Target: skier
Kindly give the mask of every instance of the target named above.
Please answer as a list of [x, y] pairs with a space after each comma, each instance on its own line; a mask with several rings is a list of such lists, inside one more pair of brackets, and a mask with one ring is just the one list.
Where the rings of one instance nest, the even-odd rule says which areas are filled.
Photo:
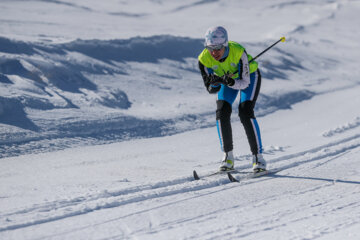
[[220, 168], [221, 172], [234, 169], [233, 143], [231, 123], [231, 119], [232, 105], [240, 91], [240, 100], [238, 108], [239, 117], [244, 127], [253, 157], [252, 162], [254, 172], [266, 171], [266, 162], [262, 155], [262, 144], [259, 126], [254, 114], [254, 108], [260, 89], [261, 81], [261, 77], [257, 62], [253, 61], [249, 64], [249, 62], [252, 58], [240, 44], [232, 41], [228, 41], [228, 35], [226, 29], [220, 26], [208, 28], [205, 37], [205, 48], [198, 57], [200, 71], [207, 91], [211, 94], [218, 93], [217, 99], [216, 122], [222, 150], [224, 154]]

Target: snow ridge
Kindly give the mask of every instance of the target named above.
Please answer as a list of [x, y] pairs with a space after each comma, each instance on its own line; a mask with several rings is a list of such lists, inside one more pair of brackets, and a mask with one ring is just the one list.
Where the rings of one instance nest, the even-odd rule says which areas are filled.
[[335, 128], [325, 132], [322, 135], [325, 137], [331, 137], [337, 134], [343, 133], [349, 130], [356, 128], [360, 126], [360, 117], [356, 117], [353, 121], [350, 122]]

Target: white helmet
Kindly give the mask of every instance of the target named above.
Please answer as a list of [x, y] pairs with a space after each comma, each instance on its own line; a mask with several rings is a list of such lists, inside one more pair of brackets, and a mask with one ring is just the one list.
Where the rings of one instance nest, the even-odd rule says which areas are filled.
[[205, 47], [218, 46], [227, 47], [228, 45], [228, 37], [227, 32], [225, 28], [221, 26], [215, 26], [217, 27], [212, 27], [207, 30], [205, 36]]

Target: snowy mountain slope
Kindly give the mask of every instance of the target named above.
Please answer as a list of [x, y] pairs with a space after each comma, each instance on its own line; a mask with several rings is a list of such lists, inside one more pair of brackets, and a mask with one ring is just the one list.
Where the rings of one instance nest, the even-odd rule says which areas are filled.
[[[141, 8], [138, 1], [38, 1], [0, 1], [0, 239], [340, 239], [358, 239], [360, 182], [358, 162], [360, 141], [359, 84], [359, 35], [355, 24], [360, 7], [359, 1], [262, 1], [258, 4], [248, 1], [141, 1]], [[288, 39], [258, 59], [264, 79], [256, 110], [262, 132], [266, 158], [271, 169], [280, 168], [279, 173], [231, 184], [224, 175], [192, 182], [192, 170], [196, 169], [200, 176], [217, 169], [221, 155], [214, 122], [215, 96], [208, 95], [204, 90], [197, 68], [196, 56], [201, 51], [203, 34], [208, 26], [222, 24], [229, 30], [230, 38], [243, 44], [253, 56], [284, 35]], [[233, 119], [236, 165], [240, 171], [249, 171], [251, 158], [244, 132], [234, 106]]]
[[[32, 151], [45, 151], [41, 146], [44, 139], [52, 141], [53, 148], [48, 150], [60, 149], [77, 142], [89, 143], [126, 139], [136, 137], [152, 137], [172, 134], [186, 130], [214, 125], [212, 104], [204, 90], [198, 75], [195, 56], [201, 51], [201, 40], [166, 36], [157, 36], [150, 38], [137, 38], [121, 41], [77, 41], [66, 44], [49, 45], [18, 42], [3, 38], [3, 54], [0, 67], [7, 82], [2, 83], [2, 95], [1, 99], [2, 113], [0, 120], [5, 125], [2, 135], [4, 150], [1, 156], [10, 156]], [[311, 98], [315, 93], [305, 89], [290, 89], [272, 96], [270, 89], [259, 97], [258, 115], [262, 116], [280, 109], [288, 108], [295, 103]], [[286, 71], [279, 74], [272, 69], [278, 69], [272, 65], [264, 68], [264, 77], [271, 79], [286, 79]], [[295, 56], [289, 54], [286, 61], [286, 67], [290, 73], [302, 67]], [[57, 139], [64, 137], [75, 138], [79, 140], [69, 140], [70, 144]], [[174, 45], [185, 50], [177, 51], [171, 50]], [[156, 54], [163, 50], [164, 54]], [[10, 150], [15, 147], [16, 151]], [[284, 56], [279, 58], [285, 60]]]

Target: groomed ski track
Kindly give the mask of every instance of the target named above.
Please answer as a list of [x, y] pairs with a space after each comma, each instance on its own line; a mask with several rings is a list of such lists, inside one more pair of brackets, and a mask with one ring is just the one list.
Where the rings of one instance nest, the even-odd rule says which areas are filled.
[[[342, 230], [342, 226], [354, 225], [360, 224], [360, 213], [357, 213], [359, 219], [347, 218], [346, 212], [359, 208], [360, 181], [349, 181], [340, 177], [333, 178], [323, 177], [312, 177], [314, 172], [321, 172], [321, 167], [339, 158], [351, 158], [360, 154], [360, 133], [355, 135], [338, 140], [300, 152], [270, 159], [269, 164], [273, 167], [282, 168], [280, 172], [255, 179], [247, 179], [238, 183], [230, 183], [226, 175], [218, 175], [197, 181], [192, 180], [190, 169], [189, 175], [167, 181], [155, 182], [150, 185], [132, 187], [103, 192], [96, 195], [77, 196], [71, 199], [62, 199], [44, 204], [38, 204], [14, 211], [0, 213], [2, 221], [0, 231], [6, 236], [11, 237], [11, 230], [23, 229], [25, 231], [31, 226], [33, 231], [45, 224], [55, 224], [60, 221], [77, 222], [76, 218], [86, 214], [93, 214], [95, 219], [98, 214], [108, 214], [113, 211], [117, 213], [106, 221], [88, 224], [75, 225], [70, 232], [58, 232], [54, 235], [44, 236], [38, 239], [69, 237], [73, 234], [89, 229], [99, 229], [106, 225], [118, 224], [130, 218], [147, 218], [152, 211], [167, 211], [175, 208], [178, 212], [184, 203], [189, 201], [195, 204], [210, 204], [214, 206], [214, 211], [194, 213], [192, 217], [174, 220], [169, 219], [154, 226], [141, 227], [135, 230], [129, 229], [129, 234], [140, 236], [144, 234], [149, 234], [149, 230], [155, 234], [159, 234], [167, 230], [191, 226], [194, 221], [197, 226], [220, 214], [226, 219], [227, 211], [239, 211], [239, 219], [230, 219], [220, 228], [206, 234], [210, 238], [223, 237], [223, 239], [231, 239], [244, 237], [261, 232], [266, 232], [266, 228], [282, 229], [288, 224], [296, 224], [315, 214], [320, 218], [325, 215], [333, 215], [337, 220], [320, 229], [315, 229], [312, 233], [318, 231], [320, 236]], [[268, 204], [276, 204], [276, 199], [280, 197], [276, 189], [278, 185], [285, 181], [296, 179], [300, 181], [294, 181], [287, 191], [282, 193], [281, 199], [285, 199], [283, 193], [288, 196], [290, 203], [295, 197], [315, 194], [330, 188], [336, 189], [335, 193], [325, 199], [309, 197], [309, 201], [288, 207], [282, 206], [278, 212], [269, 213], [266, 218], [266, 227], [262, 228], [262, 219], [258, 219], [255, 212]], [[251, 190], [257, 186], [265, 184], [271, 186], [272, 190], [259, 193]], [[254, 211], [253, 219], [241, 219], [241, 211]], [[227, 195], [225, 203], [218, 202], [218, 197], [213, 204], [211, 195]], [[201, 237], [195, 234], [186, 238], [188, 239]], [[341, 204], [343, 198], [348, 199], [345, 205]], [[242, 222], [233, 226], [231, 221]], [[135, 205], [136, 212], [129, 210]], [[294, 212], [302, 211], [301, 217]], [[239, 169], [245, 169], [249, 166], [243, 166]], [[230, 208], [226, 202], [230, 200]], [[126, 231], [122, 237], [126, 238]], [[247, 231], [240, 230], [239, 226]], [[311, 212], [316, 208], [316, 213]], [[263, 218], [264, 214], [258, 216]], [[339, 218], [334, 216], [343, 216]]]

